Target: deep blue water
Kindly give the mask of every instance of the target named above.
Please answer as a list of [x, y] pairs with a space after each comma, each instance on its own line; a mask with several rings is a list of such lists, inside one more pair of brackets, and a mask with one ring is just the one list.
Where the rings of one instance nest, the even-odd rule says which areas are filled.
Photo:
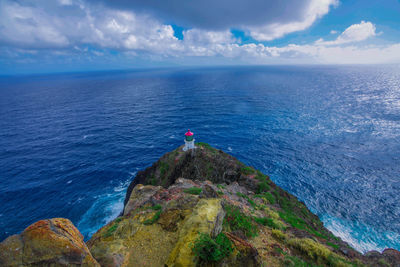
[[400, 66], [320, 66], [304, 67], [253, 67], [94, 73], [9, 77], [0, 77], [0, 240], [23, 229], [39, 219], [55, 217], [68, 217], [87, 238], [101, 226], [118, 215], [121, 210], [126, 187], [138, 171], [150, 165], [164, 153], [174, 149], [183, 143], [183, 133], [189, 128], [194, 131], [196, 140], [210, 143], [270, 175], [275, 182], [304, 201], [311, 210], [318, 214], [328, 228], [361, 251], [389, 247], [400, 248]]

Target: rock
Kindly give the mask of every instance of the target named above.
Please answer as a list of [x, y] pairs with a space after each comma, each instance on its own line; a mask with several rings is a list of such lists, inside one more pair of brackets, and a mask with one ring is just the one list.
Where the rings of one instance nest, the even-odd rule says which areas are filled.
[[176, 179], [183, 177], [201, 181], [208, 180], [216, 184], [226, 183], [230, 183], [235, 181], [239, 181], [241, 175], [240, 170], [244, 165], [232, 156], [209, 146], [199, 146], [193, 154], [189, 151], [183, 152], [181, 146], [175, 150], [164, 155], [156, 162], [151, 166], [147, 168], [143, 171], [139, 171], [137, 175], [128, 188], [124, 204], [128, 202], [130, 194], [137, 184], [145, 184], [160, 185], [166, 188], [175, 183]]
[[384, 258], [390, 259], [391, 262], [397, 262], [400, 267], [400, 251], [394, 249], [388, 248], [381, 253], [386, 257]]
[[308, 238], [313, 239], [314, 237], [308, 232], [304, 230], [299, 229], [294, 227], [288, 227], [287, 229], [287, 233], [288, 232], [292, 233], [295, 237], [302, 238]]
[[226, 188], [231, 194], [236, 196], [239, 193], [243, 194], [247, 194], [247, 192], [246, 188], [239, 185], [240, 184], [236, 182], [232, 182], [234, 183], [229, 184]]
[[178, 227], [178, 222], [184, 219], [185, 215], [182, 211], [182, 210], [177, 209], [173, 209], [162, 213], [158, 222], [164, 230], [173, 232], [177, 231]]
[[124, 208], [123, 215], [127, 215], [128, 214], [133, 210], [148, 203], [149, 204], [153, 204], [154, 202], [152, 198], [158, 191], [162, 189], [161, 185], [157, 187], [148, 185], [146, 186], [139, 184], [132, 190], [132, 192], [129, 199]]
[[91, 266], [100, 266], [92, 256], [89, 250], [83, 240], [83, 237], [74, 225], [68, 219], [58, 218], [38, 221], [27, 228], [19, 235], [13, 235], [0, 243], [0, 266]]
[[147, 225], [143, 224], [144, 220], [153, 217], [156, 211], [150, 212], [140, 212], [127, 216], [120, 217], [120, 221], [115, 221], [100, 229], [87, 243], [90, 250], [94, 258], [103, 266], [117, 267], [118, 266], [139, 266], [143, 267], [148, 266], [163, 266], [173, 248], [178, 236], [177, 232], [169, 231], [164, 230], [158, 223]]
[[167, 267], [173, 267], [196, 266], [195, 257], [189, 244], [192, 244], [197, 238], [200, 233], [204, 233], [211, 234], [213, 231], [216, 235], [216, 229], [221, 229], [221, 226], [224, 212], [221, 203], [221, 199], [201, 199], [196, 206], [193, 212], [179, 231], [179, 238], [166, 263]]
[[218, 191], [216, 187], [208, 184], [206, 184], [202, 187], [202, 191], [200, 195], [201, 198], [217, 198], [219, 197], [217, 191]]
[[252, 245], [243, 239], [231, 233], [225, 233], [227, 237], [231, 240], [235, 247], [235, 249], [239, 252], [234, 254], [238, 255], [229, 259], [228, 260], [228, 266], [241, 266], [256, 267], [261, 266], [261, 264], [258, 253], [257, 249]]

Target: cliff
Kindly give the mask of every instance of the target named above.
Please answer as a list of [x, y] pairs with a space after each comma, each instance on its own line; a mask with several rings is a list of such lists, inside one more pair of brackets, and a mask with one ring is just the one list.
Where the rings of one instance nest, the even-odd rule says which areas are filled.
[[199, 142], [197, 149], [185, 152], [180, 148], [166, 154], [150, 167], [138, 173], [128, 188], [121, 216], [103, 227], [85, 244], [79, 232], [67, 219], [56, 219], [41, 221], [27, 228], [23, 233], [9, 237], [0, 244], [0, 266], [174, 266], [400, 266], [400, 252], [389, 248], [382, 253], [372, 252], [363, 255], [356, 251], [325, 228], [319, 218], [310, 212], [302, 202], [273, 183], [268, 176], [240, 162], [232, 156]]

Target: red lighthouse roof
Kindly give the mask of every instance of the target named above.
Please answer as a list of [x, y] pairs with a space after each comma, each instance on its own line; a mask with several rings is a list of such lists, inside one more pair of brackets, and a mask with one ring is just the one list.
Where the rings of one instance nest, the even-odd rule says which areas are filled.
[[185, 134], [185, 136], [193, 136], [193, 134], [190, 130], [189, 128], [188, 130]]

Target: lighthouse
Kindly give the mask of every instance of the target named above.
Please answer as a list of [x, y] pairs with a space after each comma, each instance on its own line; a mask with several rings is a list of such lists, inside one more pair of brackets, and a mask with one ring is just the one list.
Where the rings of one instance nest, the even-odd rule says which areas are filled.
[[193, 149], [195, 148], [194, 141], [195, 141], [193, 132], [190, 131], [190, 128], [185, 134], [185, 140], [184, 138], [185, 145], [183, 149], [183, 151], [187, 151], [188, 150]]

